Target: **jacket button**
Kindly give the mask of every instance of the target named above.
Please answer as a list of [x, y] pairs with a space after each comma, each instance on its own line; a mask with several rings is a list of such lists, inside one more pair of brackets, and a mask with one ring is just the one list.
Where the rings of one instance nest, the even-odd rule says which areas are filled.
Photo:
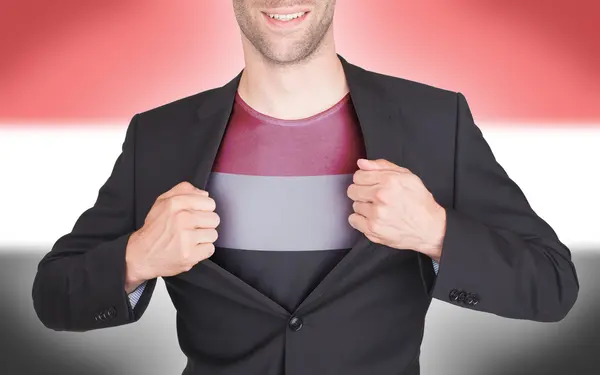
[[290, 320], [288, 325], [291, 330], [294, 331], [298, 331], [302, 328], [303, 324], [301, 319], [297, 317], [292, 317]]
[[467, 295], [468, 294], [464, 292], [460, 292], [458, 296], [458, 300], [459, 302], [463, 302], [465, 299]]
[[468, 305], [473, 305], [473, 295], [469, 293], [468, 293], [465, 299], [465, 303]]
[[473, 306], [478, 304], [479, 302], [479, 298], [477, 294], [473, 294], [472, 297], [472, 301], [471, 305], [473, 305]]
[[452, 301], [456, 301], [458, 298], [459, 293], [458, 292], [456, 289], [452, 289], [449, 294], [449, 299]]
[[108, 317], [110, 318], [114, 318], [116, 315], [116, 309], [113, 307], [111, 307], [107, 312]]

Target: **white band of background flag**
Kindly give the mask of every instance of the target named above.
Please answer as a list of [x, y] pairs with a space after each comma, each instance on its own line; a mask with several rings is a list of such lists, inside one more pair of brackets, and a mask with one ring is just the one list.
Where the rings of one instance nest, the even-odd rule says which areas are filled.
[[[125, 126], [82, 126], [20, 125], [2, 124], [0, 128], [0, 172], [3, 180], [0, 186], [0, 251], [32, 251], [47, 250], [61, 236], [70, 232], [77, 218], [95, 202], [99, 189], [111, 172], [125, 136]], [[546, 126], [542, 124], [479, 124], [498, 161], [524, 192], [533, 209], [554, 228], [561, 240], [572, 249], [600, 251], [600, 152], [600, 126], [572, 126], [565, 124]]]

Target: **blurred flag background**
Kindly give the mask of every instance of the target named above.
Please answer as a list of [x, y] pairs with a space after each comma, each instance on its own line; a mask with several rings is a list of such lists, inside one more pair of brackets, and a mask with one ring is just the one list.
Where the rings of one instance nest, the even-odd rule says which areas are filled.
[[[134, 114], [227, 82], [243, 67], [240, 39], [230, 1], [197, 0], [167, 1], [120, 1], [28, 0], [4, 4], [0, 17], [0, 161], [3, 199], [0, 245], [48, 245], [62, 233], [69, 231], [81, 210], [93, 203], [100, 184], [106, 179], [119, 152], [126, 125]], [[543, 2], [527, 0], [379, 1], [364, 3], [339, 1], [335, 24], [338, 51], [350, 61], [365, 68], [465, 93], [476, 121], [502, 165], [525, 192], [535, 210], [555, 227], [561, 239], [572, 245], [600, 245], [597, 213], [600, 205], [593, 195], [600, 190], [600, 53], [597, 24], [600, 5], [590, 0]]]
[[[71, 230], [77, 217], [94, 203], [99, 189], [110, 173], [121, 148], [127, 124], [134, 114], [227, 82], [244, 67], [240, 39], [230, 0], [128, 1], [22, 0], [2, 3], [0, 14], [0, 196], [0, 250], [6, 271], [9, 260], [30, 254], [21, 289], [28, 294], [37, 262], [59, 237]], [[372, 70], [464, 93], [475, 118], [499, 161], [524, 192], [535, 211], [553, 227], [560, 238], [575, 253], [600, 255], [600, 51], [598, 47], [600, 3], [594, 0], [559, 0], [552, 2], [516, 0], [338, 1], [335, 25], [338, 52], [353, 63]], [[172, 337], [173, 353], [178, 353], [172, 330], [165, 336]], [[19, 298], [27, 306], [30, 296], [22, 293]], [[455, 314], [470, 314], [458, 309], [450, 310]]]

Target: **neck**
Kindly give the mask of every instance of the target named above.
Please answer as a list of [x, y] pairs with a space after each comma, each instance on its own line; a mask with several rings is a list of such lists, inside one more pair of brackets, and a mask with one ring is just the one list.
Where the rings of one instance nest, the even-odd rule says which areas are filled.
[[324, 111], [339, 102], [349, 91], [341, 62], [336, 54], [331, 34], [309, 58], [297, 63], [286, 65], [274, 64], [263, 57], [247, 40], [243, 41], [245, 65], [237, 91], [244, 101], [257, 111], [276, 118], [285, 119], [302, 119]]

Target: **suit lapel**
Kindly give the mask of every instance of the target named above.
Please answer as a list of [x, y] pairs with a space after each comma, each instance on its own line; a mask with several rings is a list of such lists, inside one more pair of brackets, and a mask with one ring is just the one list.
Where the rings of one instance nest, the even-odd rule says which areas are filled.
[[[366, 156], [369, 159], [383, 158], [402, 166], [402, 124], [398, 105], [391, 102], [384, 88], [377, 84], [375, 74], [347, 62], [343, 57], [339, 56], [343, 66], [350, 92], [351, 99], [357, 115], [365, 144]], [[386, 258], [393, 254], [397, 255], [399, 250], [390, 248], [373, 243], [366, 236], [361, 235], [349, 252], [331, 271], [298, 307], [297, 313], [302, 314], [315, 307], [325, 296], [345, 287], [370, 272]]]
[[[402, 124], [399, 106], [391, 101], [384, 88], [377, 83], [375, 74], [351, 64], [339, 55], [350, 90], [350, 96], [356, 111], [365, 143], [367, 159], [383, 158], [402, 166]], [[199, 122], [193, 124], [184, 135], [183, 163], [193, 163], [186, 171], [185, 178], [198, 188], [205, 189], [229, 120], [242, 72], [223, 87], [208, 92], [197, 112]], [[299, 306], [297, 312], [313, 308], [324, 296], [335, 291], [374, 269], [382, 260], [399, 251], [373, 243], [362, 234], [349, 252], [317, 286]], [[287, 310], [237, 277], [207, 258], [198, 264], [198, 267], [207, 267], [213, 272], [223, 277], [234, 287], [238, 299], [240, 293], [250, 298], [255, 306], [280, 315], [290, 315]], [[192, 277], [193, 271], [183, 277]], [[220, 292], [229, 293], [222, 288]]]
[[[183, 158], [182, 162], [185, 166], [184, 179], [200, 189], [206, 190], [211, 171], [226, 130], [227, 125], [231, 114], [236, 93], [241, 76], [241, 72], [225, 86], [206, 92], [201, 104], [197, 110], [197, 121], [191, 122], [189, 128], [183, 133]], [[287, 317], [290, 313], [283, 307], [209, 259], [200, 262], [189, 271], [179, 275], [179, 277], [195, 284], [217, 289], [220, 294], [237, 301], [243, 300], [245, 303], [272, 314]], [[220, 283], [214, 277], [221, 278], [229, 284], [230, 288], [219, 287]], [[209, 278], [204, 278], [202, 273], [197, 272], [199, 268], [207, 268]]]
[[188, 176], [192, 184], [197, 187], [204, 190], [206, 188], [212, 167], [223, 138], [232, 110], [235, 97], [241, 76], [241, 71], [236, 77], [224, 86], [213, 91], [197, 110], [198, 119], [200, 123], [192, 129], [192, 137], [189, 141], [194, 149], [190, 149], [189, 155], [195, 149], [201, 152], [200, 158], [196, 159], [197, 166], [192, 175]]

